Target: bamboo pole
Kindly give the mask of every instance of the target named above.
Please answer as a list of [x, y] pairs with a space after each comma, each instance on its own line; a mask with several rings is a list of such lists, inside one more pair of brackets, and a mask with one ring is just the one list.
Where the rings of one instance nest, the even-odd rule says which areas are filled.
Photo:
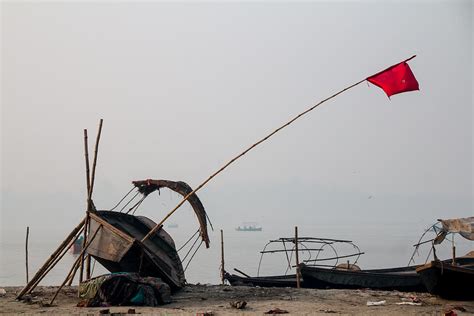
[[299, 257], [299, 253], [298, 240], [298, 228], [299, 227], [295, 226], [295, 251], [296, 269], [296, 274], [297, 288], [299, 288], [301, 287], [300, 278]]
[[95, 173], [97, 160], [98, 152], [98, 148], [101, 135], [102, 127], [103, 123], [103, 119], [100, 119], [100, 120], [97, 137], [96, 139], [94, 155], [92, 169], [89, 192], [88, 197], [88, 207], [89, 207], [88, 211], [91, 211], [92, 206], [92, 202], [91, 200], [94, 186], [95, 178]]
[[96, 236], [99, 231], [102, 227], [102, 225], [100, 225], [94, 233], [83, 249], [82, 248], [81, 253], [76, 260], [70, 270], [65, 279], [54, 295], [50, 303], [50, 305], [52, 305], [57, 296], [68, 280], [70, 278], [71, 274], [76, 267], [78, 265], [81, 258], [81, 256], [89, 246]]
[[327, 98], [312, 106], [294, 117], [289, 121], [277, 128], [269, 134], [258, 141], [233, 158], [224, 165], [210, 176], [195, 189], [184, 197], [178, 205], [177, 205], [152, 229], [148, 233], [142, 240], [143, 242], [156, 232], [161, 225], [182, 205], [194, 194], [209, 182], [213, 178], [227, 168], [231, 164], [243, 156], [248, 152], [271, 137], [278, 132], [284, 128], [288, 126], [301, 117], [310, 112], [320, 105], [344, 92], [360, 84], [367, 79], [363, 79], [358, 82], [351, 85], [341, 90]]
[[75, 268], [70, 278], [68, 279], [67, 286], [71, 286], [76, 274], [79, 269], [79, 265], [75, 266]]
[[[316, 108], [320, 105], [331, 99], [356, 86], [366, 81], [369, 76], [341, 90], [326, 98], [297, 115], [287, 122], [277, 128], [272, 132], [255, 143], [238, 155], [232, 159], [210, 176], [195, 189], [184, 197], [178, 205], [177, 205], [152, 229], [148, 233], [141, 241], [143, 242], [156, 232], [170, 216], [194, 194], [198, 191], [204, 186], [213, 178], [218, 174], [224, 170], [231, 164], [243, 156], [248, 152], [271, 137], [278, 132], [288, 126], [301, 117], [310, 112]], [[413, 56], [401, 62], [406, 62], [417, 56], [413, 54]], [[376, 74], [378, 74], [389, 69], [394, 66], [388, 68]]]
[[[87, 209], [86, 213], [90, 211], [90, 207], [89, 203], [90, 203], [89, 197], [90, 187], [91, 186], [90, 181], [89, 155], [88, 150], [88, 134], [87, 129], [84, 129], [84, 153], [86, 170], [86, 174], [87, 202]], [[82, 248], [84, 247], [87, 241], [87, 237], [89, 221], [89, 216], [86, 216], [85, 228], [84, 233], [84, 239], [82, 244]], [[83, 282], [84, 264], [84, 254], [81, 258], [80, 265], [79, 283]], [[76, 273], [77, 269], [73, 272], [73, 276], [70, 281], [70, 285]], [[86, 269], [87, 270], [87, 266]]]
[[[88, 141], [88, 134], [87, 129], [84, 129], [84, 154], [85, 158], [86, 174], [87, 197], [88, 199], [91, 185], [90, 173], [89, 162]], [[88, 204], [89, 200], [89, 198], [87, 201]]]
[[58, 255], [64, 248], [74, 236], [76, 236], [77, 232], [81, 229], [84, 224], [85, 221], [85, 217], [73, 230], [60, 245], [50, 256], [29, 282], [22, 290], [17, 296], [16, 299], [21, 299], [22, 297], [38, 279], [42, 276], [44, 271], [48, 268], [51, 263]]
[[[94, 155], [92, 169], [92, 176], [91, 174], [88, 190], [88, 215], [92, 210], [92, 197], [93, 189], [95, 182], [95, 174], [98, 154], [98, 150], [101, 134], [103, 123], [103, 119], [100, 119], [98, 131], [96, 139]], [[89, 254], [87, 254], [86, 259], [86, 278], [90, 280], [91, 274], [90, 266], [91, 264], [91, 259]], [[90, 229], [90, 221], [89, 216], [87, 222], [86, 231]], [[87, 154], [88, 156], [88, 151]]]
[[26, 293], [30, 293], [41, 281], [56, 265], [64, 256], [75, 242], [78, 239], [84, 228], [84, 225], [81, 230], [76, 234], [75, 238], [71, 240], [67, 247], [64, 248], [62, 252], [50, 265], [47, 270], [43, 273], [42, 277], [37, 280], [38, 281], [34, 283], [32, 289]]
[[[80, 271], [79, 276], [79, 282], [80, 284], [83, 280], [84, 266], [84, 254], [82, 254], [80, 260], [79, 265], [78, 267]], [[87, 241], [87, 229], [89, 222], [89, 217], [87, 212], [86, 219], [84, 226], [84, 238], [82, 243], [82, 247], [83, 249]], [[75, 276], [75, 271], [74, 274]]]
[[29, 275], [28, 258], [28, 248], [29, 230], [29, 226], [27, 226], [26, 234], [25, 249], [25, 256], [26, 274], [26, 284], [28, 284], [29, 280]]
[[223, 231], [221, 228], [220, 232], [221, 238], [221, 281], [223, 286], [225, 282], [224, 276], [225, 274], [224, 259], [224, 244]]

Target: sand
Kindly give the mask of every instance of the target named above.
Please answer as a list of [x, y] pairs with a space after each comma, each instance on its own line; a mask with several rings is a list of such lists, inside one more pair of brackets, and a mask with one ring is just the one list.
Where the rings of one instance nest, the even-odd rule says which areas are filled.
[[[283, 288], [257, 288], [236, 286], [202, 285], [190, 285], [172, 296], [173, 303], [158, 307], [133, 307], [117, 306], [94, 308], [77, 307], [77, 287], [65, 287], [51, 307], [47, 306], [57, 287], [38, 287], [33, 293], [29, 302], [15, 300], [16, 293], [20, 291], [21, 287], [5, 287], [6, 295], [0, 298], [0, 313], [13, 314], [68, 314], [99, 315], [100, 311], [108, 309], [110, 313], [127, 313], [130, 309], [134, 309], [136, 313], [154, 315], [197, 315], [208, 312], [212, 315], [226, 315], [230, 314], [249, 315], [261, 315], [270, 310], [277, 308], [285, 310], [294, 315], [320, 315], [331, 314], [354, 315], [444, 315], [444, 312], [455, 309], [456, 315], [474, 315], [474, 302], [447, 301], [425, 293], [404, 293], [393, 291], [389, 292], [368, 290], [326, 290]], [[402, 305], [397, 305], [397, 303], [410, 301], [410, 297], [417, 297], [422, 306]], [[236, 309], [230, 305], [235, 301], [245, 301], [248, 305], [243, 309]], [[378, 306], [367, 306], [368, 301], [375, 302], [385, 300], [385, 304]]]

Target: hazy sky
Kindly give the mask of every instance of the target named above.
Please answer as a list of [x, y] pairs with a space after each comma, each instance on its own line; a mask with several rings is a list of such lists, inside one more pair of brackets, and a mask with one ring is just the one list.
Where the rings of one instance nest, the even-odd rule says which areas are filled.
[[[194, 187], [240, 151], [293, 116], [335, 92], [417, 53], [410, 65], [420, 84], [420, 91], [396, 95], [390, 101], [379, 88], [364, 83], [330, 101], [250, 153], [209, 184], [199, 194], [216, 227], [234, 227], [243, 221], [257, 221], [279, 225], [296, 225], [369, 220], [383, 224], [403, 219], [426, 226], [437, 218], [473, 215], [473, 1], [369, 1], [282, 3], [143, 3], [87, 2], [19, 3], [1, 2], [1, 231], [3, 239], [20, 233], [28, 225], [38, 234], [64, 235], [82, 218], [85, 205], [85, 179], [82, 130], [88, 127], [92, 149], [99, 118], [105, 119], [100, 147], [94, 199], [99, 208], [111, 208], [131, 186], [131, 180], [151, 178], [181, 180]], [[180, 200], [161, 194], [165, 200], [154, 213], [157, 219]]]

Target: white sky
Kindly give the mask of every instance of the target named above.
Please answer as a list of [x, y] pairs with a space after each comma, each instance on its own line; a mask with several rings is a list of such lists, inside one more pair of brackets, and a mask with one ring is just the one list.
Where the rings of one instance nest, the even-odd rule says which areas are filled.
[[[109, 208], [129, 190], [131, 180], [151, 178], [182, 180], [195, 187], [228, 160], [286, 120], [334, 92], [415, 54], [410, 64], [422, 91], [395, 95], [389, 101], [381, 89], [363, 84], [328, 102], [237, 162], [199, 193], [216, 227], [234, 227], [243, 221], [257, 221], [282, 225], [301, 225], [307, 222], [364, 221], [370, 216], [374, 222], [384, 223], [404, 218], [426, 227], [440, 217], [473, 216], [473, 29], [472, 1], [361, 2], [248, 3], [141, 3], [21, 3], [1, 2], [1, 141], [1, 231], [4, 238], [29, 226], [38, 234], [49, 232], [62, 237], [82, 217], [86, 199], [82, 132], [88, 127], [92, 149], [99, 118], [105, 118], [99, 153], [95, 200], [98, 208]], [[176, 199], [160, 210], [161, 214], [174, 206]]]

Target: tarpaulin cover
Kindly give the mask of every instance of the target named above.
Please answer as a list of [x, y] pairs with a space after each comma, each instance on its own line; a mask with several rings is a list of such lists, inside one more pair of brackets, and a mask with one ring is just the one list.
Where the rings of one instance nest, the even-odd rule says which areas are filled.
[[438, 244], [442, 242], [448, 233], [458, 233], [465, 238], [469, 240], [474, 240], [474, 217], [466, 217], [468, 218], [448, 219], [444, 220], [440, 219], [438, 220], [442, 225], [441, 231], [438, 235], [435, 240], [435, 244]]
[[171, 302], [170, 291], [170, 287], [159, 278], [151, 277], [140, 277], [138, 273], [113, 273], [94, 278], [80, 284], [79, 291], [79, 297], [83, 300], [81, 306], [93, 307], [108, 306], [156, 306], [165, 304]]

